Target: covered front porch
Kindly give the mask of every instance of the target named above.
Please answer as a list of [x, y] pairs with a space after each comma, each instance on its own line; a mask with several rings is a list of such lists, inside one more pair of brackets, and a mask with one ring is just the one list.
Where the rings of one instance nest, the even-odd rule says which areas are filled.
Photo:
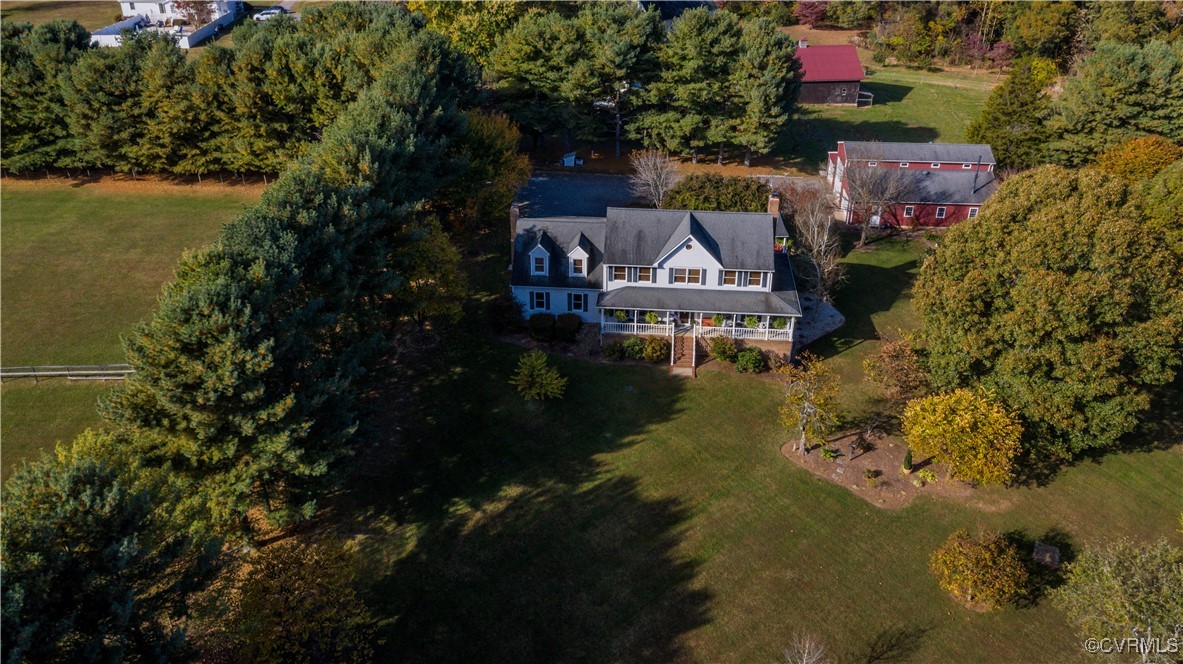
[[670, 336], [677, 330], [692, 331], [695, 337], [705, 337], [724, 336], [739, 339], [792, 341], [796, 325], [797, 316], [783, 316], [765, 313], [734, 313], [640, 309], [614, 309], [600, 308], [601, 330], [602, 334], [616, 334]]

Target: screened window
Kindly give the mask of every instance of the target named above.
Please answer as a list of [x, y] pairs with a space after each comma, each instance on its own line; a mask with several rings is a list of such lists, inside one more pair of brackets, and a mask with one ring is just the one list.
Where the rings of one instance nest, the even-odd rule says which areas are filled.
[[914, 206], [905, 206], [903, 216], [907, 218], [913, 217], [915, 210]]
[[723, 271], [722, 282], [723, 285], [735, 286], [738, 285], [738, 271]]
[[762, 286], [763, 280], [763, 273], [759, 272], [752, 272], [748, 274], [747, 285], [750, 286]]
[[937, 208], [935, 217], [938, 219], [943, 219], [946, 217], [946, 213], [947, 209], [943, 206]]

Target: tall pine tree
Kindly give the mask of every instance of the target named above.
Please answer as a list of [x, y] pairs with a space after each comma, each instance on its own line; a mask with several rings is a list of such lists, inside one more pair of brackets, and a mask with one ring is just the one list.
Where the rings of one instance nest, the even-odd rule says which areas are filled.
[[1042, 163], [1045, 157], [1046, 144], [1051, 134], [1046, 124], [1051, 111], [1051, 99], [1043, 90], [1048, 81], [1039, 74], [1031, 59], [1023, 59], [1015, 65], [1002, 84], [994, 89], [985, 103], [979, 116], [971, 122], [967, 130], [967, 141], [990, 145], [1000, 168], [1028, 168]]

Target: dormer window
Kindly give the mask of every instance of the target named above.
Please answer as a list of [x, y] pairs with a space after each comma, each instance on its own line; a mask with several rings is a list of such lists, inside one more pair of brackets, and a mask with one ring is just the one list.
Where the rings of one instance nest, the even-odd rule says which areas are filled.
[[586, 276], [586, 264], [584, 259], [580, 258], [573, 258], [570, 262], [571, 269], [570, 270], [571, 276]]
[[748, 275], [748, 281], [747, 279], [748, 286], [762, 287], [763, 283], [763, 272], [750, 272]]
[[532, 273], [537, 275], [547, 274], [546, 263], [546, 258], [542, 256], [534, 256], [532, 263]]

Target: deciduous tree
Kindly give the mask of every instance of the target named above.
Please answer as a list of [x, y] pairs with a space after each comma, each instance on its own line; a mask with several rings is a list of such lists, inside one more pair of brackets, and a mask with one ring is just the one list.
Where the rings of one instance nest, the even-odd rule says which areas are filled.
[[[846, 191], [852, 213], [852, 221], [860, 226], [859, 246], [865, 245], [870, 236], [874, 219], [886, 213], [898, 203], [908, 199], [916, 184], [916, 173], [908, 169], [888, 168], [871, 165], [872, 161], [848, 161], [845, 171]], [[882, 161], [872, 152], [864, 158], [869, 160]]]
[[1112, 146], [1100, 154], [1094, 163], [1095, 167], [1105, 172], [1135, 181], [1148, 180], [1170, 165], [1183, 158], [1183, 147], [1159, 136], [1145, 136], [1125, 140]]
[[1162, 644], [1171, 638], [1183, 638], [1179, 623], [1183, 609], [1183, 551], [1163, 540], [1150, 544], [1122, 540], [1102, 546], [1086, 548], [1067, 568], [1063, 585], [1052, 591], [1052, 599], [1066, 614], [1082, 636], [1120, 640], [1133, 637], [1147, 639], [1158, 638]]
[[1005, 484], [1012, 478], [1015, 458], [1021, 450], [1022, 428], [1014, 415], [987, 396], [978, 395], [966, 389], [959, 389], [952, 392], [916, 399], [908, 403], [903, 414], [903, 432], [910, 450], [934, 457], [938, 462], [945, 463], [951, 476], [966, 481], [983, 484]]
[[825, 437], [831, 433], [839, 421], [839, 407], [837, 402], [838, 384], [836, 375], [822, 360], [805, 351], [798, 357], [799, 364], [787, 364], [777, 369], [778, 377], [786, 387], [786, 394], [784, 403], [779, 410], [782, 425], [788, 430], [799, 432], [801, 454], [806, 455], [809, 441], [825, 444]]
[[634, 172], [629, 176], [630, 190], [633, 196], [657, 208], [662, 207], [664, 200], [679, 179], [677, 166], [668, 156], [655, 150], [634, 151], [629, 159]]
[[746, 177], [726, 176], [711, 174], [692, 174], [681, 179], [668, 193], [662, 205], [667, 209], [750, 212], [760, 212], [766, 210], [771, 189], [759, 179]]
[[988, 610], [993, 610], [1020, 597], [1026, 589], [1028, 574], [1016, 548], [997, 533], [983, 530], [975, 537], [963, 529], [953, 532], [938, 549], [933, 552], [930, 562], [930, 568], [941, 587], [966, 604]]
[[805, 275], [798, 275], [818, 297], [828, 302], [845, 280], [845, 265], [841, 260], [841, 242], [833, 215], [834, 209], [827, 192], [820, 187], [806, 186], [785, 193], [784, 198], [792, 203], [791, 217], [797, 240], [802, 250], [801, 255], [806, 258], [811, 269]]
[[875, 353], [864, 360], [862, 369], [868, 378], [883, 387], [889, 399], [897, 405], [901, 405], [908, 400], [924, 393], [929, 387], [929, 377], [916, 347], [914, 336], [909, 333], [900, 333], [894, 338], [886, 340]]
[[1094, 170], [1070, 171], [1057, 167], [1045, 167], [1008, 178], [977, 219], [953, 227], [922, 268], [913, 293], [922, 320], [929, 367], [936, 388], [981, 385], [1022, 416], [1030, 444], [1044, 452], [1064, 456], [1112, 445], [1137, 426], [1139, 416], [1150, 406], [1149, 387], [1170, 383], [1181, 362], [1180, 339], [1183, 332], [1183, 291], [1178, 284], [1179, 258], [1165, 246], [1161, 228], [1149, 224], [1133, 185]]

